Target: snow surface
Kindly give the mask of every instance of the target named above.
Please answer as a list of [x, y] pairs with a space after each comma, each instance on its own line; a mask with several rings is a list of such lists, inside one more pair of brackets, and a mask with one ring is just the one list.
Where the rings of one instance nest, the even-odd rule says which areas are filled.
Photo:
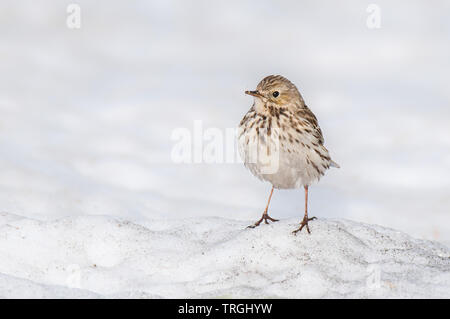
[[70, 217], [44, 222], [3, 213], [0, 218], [0, 297], [44, 297], [169, 298], [213, 297], [300, 298], [363, 298], [382, 297], [387, 298], [450, 297], [450, 250], [439, 243], [414, 239], [403, 233], [385, 228], [342, 220], [317, 220], [311, 223], [312, 234], [302, 233], [295, 236], [291, 232], [298, 224], [291, 219], [253, 229], [245, 229], [249, 223], [214, 217], [170, 220], [150, 220], [141, 224], [105, 216]]
[[[450, 1], [436, 0], [432, 7], [423, 1], [376, 1], [381, 9], [381, 29], [367, 29], [367, 3], [356, 0], [330, 1], [258, 1], [220, 1], [213, 5], [208, 1], [79, 1], [82, 17], [81, 30], [71, 30], [66, 27], [67, 1], [28, 1], [2, 0], [0, 6], [0, 210], [2, 217], [0, 276], [0, 296], [61, 297], [135, 296], [139, 297], [228, 295], [272, 295], [363, 296], [364, 280], [380, 263], [383, 286], [377, 291], [383, 296], [448, 296], [447, 264], [431, 251], [440, 244], [414, 240], [394, 232], [337, 220], [345, 219], [397, 229], [414, 237], [450, 245], [450, 92], [447, 79], [450, 72]], [[215, 128], [221, 131], [235, 127], [253, 102], [243, 94], [267, 74], [282, 74], [294, 82], [319, 120], [328, 150], [342, 168], [330, 170], [317, 186], [310, 187], [309, 204], [311, 215], [319, 217], [311, 236], [288, 237], [295, 221], [302, 217], [304, 204], [302, 191], [275, 191], [270, 208], [272, 217], [284, 219], [281, 223], [246, 233], [241, 228], [260, 216], [271, 187], [258, 181], [240, 164], [175, 164], [171, 159], [172, 134], [178, 127], [193, 130], [194, 121], [201, 120], [204, 129]], [[331, 255], [324, 254], [319, 239], [333, 243], [333, 236], [344, 241]], [[332, 258], [349, 267], [340, 277], [324, 264]], [[266, 250], [250, 248], [278, 243], [285, 242], [264, 265]], [[191, 258], [190, 254], [211, 266], [216, 255], [222, 268], [206, 269]], [[271, 260], [287, 259], [286, 269], [269, 267]], [[241, 267], [251, 275], [233, 278], [232, 272]], [[254, 263], [240, 264], [244, 249]], [[300, 265], [307, 257], [316, 258], [309, 268]], [[376, 232], [389, 234], [387, 242], [380, 242]], [[274, 239], [272, 244], [264, 241], [263, 229]], [[378, 243], [373, 248], [359, 242]], [[318, 247], [314, 252], [301, 247]], [[67, 289], [80, 283], [79, 289]]]

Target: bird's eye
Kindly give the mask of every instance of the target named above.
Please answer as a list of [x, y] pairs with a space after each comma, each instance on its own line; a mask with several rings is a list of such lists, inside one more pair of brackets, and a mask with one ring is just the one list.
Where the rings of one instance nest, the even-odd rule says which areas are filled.
[[274, 96], [272, 97], [276, 97], [275, 98], [279, 96], [279, 92], [278, 91], [274, 91], [272, 95]]

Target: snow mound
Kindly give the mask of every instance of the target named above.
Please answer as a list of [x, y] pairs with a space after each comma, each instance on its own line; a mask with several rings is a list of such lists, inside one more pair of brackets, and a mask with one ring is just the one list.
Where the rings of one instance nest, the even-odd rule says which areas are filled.
[[294, 235], [290, 232], [297, 227], [297, 220], [290, 219], [252, 229], [246, 229], [247, 222], [212, 217], [176, 220], [150, 220], [132, 222], [106, 216], [92, 216], [72, 217], [44, 222], [0, 212], [0, 297], [13, 298], [29, 297], [34, 298], [168, 298], [197, 297], [316, 298], [427, 297], [450, 298], [450, 249], [435, 242], [418, 240], [395, 230], [343, 220], [318, 220], [311, 222], [311, 236], [304, 232]]

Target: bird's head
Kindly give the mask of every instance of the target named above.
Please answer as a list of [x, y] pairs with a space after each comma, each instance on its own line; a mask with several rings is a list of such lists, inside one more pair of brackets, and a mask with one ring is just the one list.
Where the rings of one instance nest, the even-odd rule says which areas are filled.
[[261, 80], [255, 91], [245, 91], [245, 93], [255, 97], [255, 105], [260, 114], [262, 113], [264, 108], [266, 108], [270, 105], [274, 107], [282, 107], [296, 109], [304, 106], [304, 102], [302, 97], [295, 85], [287, 79], [279, 75], [270, 75]]

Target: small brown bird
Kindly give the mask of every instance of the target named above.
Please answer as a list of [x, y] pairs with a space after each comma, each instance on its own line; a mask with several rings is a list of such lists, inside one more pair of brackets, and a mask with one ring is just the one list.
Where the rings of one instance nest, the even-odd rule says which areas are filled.
[[254, 97], [254, 104], [241, 121], [238, 130], [238, 142], [239, 152], [247, 168], [258, 178], [271, 183], [272, 187], [267, 204], [262, 216], [251, 228], [259, 226], [263, 220], [267, 225], [269, 220], [273, 222], [279, 221], [268, 215], [268, 208], [274, 189], [291, 189], [304, 187], [305, 195], [305, 213], [299, 228], [292, 233], [296, 234], [304, 228], [310, 233], [308, 222], [317, 218], [309, 218], [307, 206], [308, 198], [308, 188], [313, 182], [318, 181], [328, 168], [340, 166], [331, 159], [328, 151], [324, 146], [324, 139], [316, 117], [306, 105], [296, 86], [287, 79], [279, 75], [272, 75], [264, 78], [254, 91], [245, 91], [245, 93]]

